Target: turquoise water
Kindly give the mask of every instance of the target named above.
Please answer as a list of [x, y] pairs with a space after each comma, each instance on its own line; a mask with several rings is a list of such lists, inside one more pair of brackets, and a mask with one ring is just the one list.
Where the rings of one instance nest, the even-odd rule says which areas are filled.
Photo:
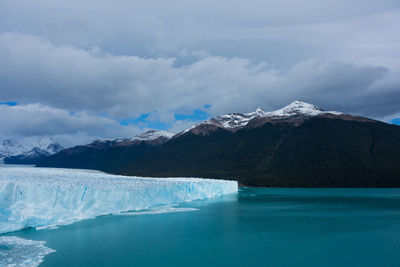
[[30, 229], [8, 234], [28, 239], [48, 241], [45, 245], [57, 251], [46, 256], [42, 266], [212, 266], [400, 266], [400, 189], [292, 189], [242, 188], [237, 195], [230, 195], [215, 199], [188, 203], [179, 207], [199, 209], [185, 212], [128, 216], [105, 216], [83, 221], [53, 229], [38, 230]]

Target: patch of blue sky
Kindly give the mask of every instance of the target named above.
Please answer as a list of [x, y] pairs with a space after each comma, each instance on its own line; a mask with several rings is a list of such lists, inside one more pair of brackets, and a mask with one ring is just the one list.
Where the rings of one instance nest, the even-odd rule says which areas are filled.
[[[130, 125], [134, 125], [140, 128], [148, 128], [160, 130], [166, 130], [173, 126], [173, 122], [163, 122], [149, 119], [150, 113], [145, 113], [135, 118], [126, 118], [118, 120], [121, 125], [125, 126]], [[174, 114], [175, 121], [187, 121], [196, 122], [208, 119], [211, 116], [205, 110], [196, 109], [190, 114]], [[204, 108], [208, 109], [211, 105], [205, 105]]]
[[137, 126], [142, 129], [143, 128], [149, 128], [159, 130], [164, 130], [168, 129], [171, 125], [170, 123], [163, 122], [151, 120], [148, 120], [150, 113], [144, 113], [146, 114], [142, 114], [138, 117], [134, 118], [126, 118], [119, 120], [119, 123], [124, 126], [132, 125]]
[[400, 125], [400, 118], [394, 118], [396, 119], [392, 119], [391, 122], [393, 124]]
[[13, 101], [7, 101], [5, 102], [0, 102], [0, 105], [14, 106], [18, 105], [18, 103]]
[[[175, 120], [181, 120], [196, 121], [205, 120], [209, 118], [209, 114], [205, 111], [199, 109], [195, 109], [192, 114], [175, 114]], [[208, 104], [207, 106], [209, 106]]]
[[145, 123], [150, 122], [147, 119], [150, 114], [151, 113], [144, 113], [146, 114], [142, 114], [138, 117], [134, 118], [126, 118], [119, 120], [119, 122], [120, 124], [125, 126], [128, 125], [140, 125], [141, 123]]

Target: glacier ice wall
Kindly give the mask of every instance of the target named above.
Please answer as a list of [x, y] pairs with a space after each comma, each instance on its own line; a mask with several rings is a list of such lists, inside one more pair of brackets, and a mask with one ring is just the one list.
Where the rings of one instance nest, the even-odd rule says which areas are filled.
[[30, 167], [9, 167], [0, 169], [0, 233], [14, 231], [30, 227], [64, 224], [101, 215], [112, 214], [127, 211], [141, 210], [164, 205], [176, 204], [201, 199], [209, 198], [237, 192], [238, 186], [236, 181], [217, 180], [193, 178], [150, 178], [132, 177], [112, 175], [94, 171], [63, 169], [37, 168]]

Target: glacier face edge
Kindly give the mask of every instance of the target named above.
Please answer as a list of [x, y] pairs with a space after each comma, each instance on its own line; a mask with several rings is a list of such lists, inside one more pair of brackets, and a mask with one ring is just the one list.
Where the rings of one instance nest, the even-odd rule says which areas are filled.
[[128, 211], [142, 210], [162, 205], [168, 205], [215, 197], [238, 192], [238, 185], [236, 181], [218, 180], [194, 178], [151, 178], [120, 176], [91, 171], [80, 170], [22, 167], [10, 167], [0, 169], [0, 234], [32, 227], [65, 224], [102, 215], [113, 214]]

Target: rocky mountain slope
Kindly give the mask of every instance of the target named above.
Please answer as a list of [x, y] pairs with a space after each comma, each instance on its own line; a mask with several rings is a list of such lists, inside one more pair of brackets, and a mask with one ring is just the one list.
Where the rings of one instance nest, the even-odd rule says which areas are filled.
[[196, 125], [174, 136], [167, 141], [154, 145], [143, 143], [136, 146], [125, 146], [119, 147], [115, 145], [92, 154], [87, 154], [80, 152], [68, 157], [59, 153], [44, 160], [39, 166], [50, 166], [79, 168], [86, 167], [120, 174], [163, 177], [172, 176], [192, 176], [226, 179], [237, 179], [242, 185], [255, 186], [326, 187], [400, 187], [400, 127], [369, 119], [333, 111], [324, 111], [319, 107], [299, 101], [296, 101], [277, 111], [267, 112], [260, 109], [246, 114], [233, 113], [216, 117]]
[[3, 140], [0, 144], [0, 161], [1, 161], [7, 164], [35, 164], [47, 157], [56, 153], [62, 150], [63, 148], [62, 146], [48, 138], [44, 138], [32, 143], [26, 144], [22, 144], [14, 140], [9, 139]]
[[63, 150], [56, 154], [40, 162], [37, 166], [47, 166], [71, 168], [94, 169], [117, 173], [118, 167], [129, 163], [142, 156], [156, 147], [161, 145], [168, 141], [174, 134], [164, 131], [151, 130], [132, 138], [108, 140], [96, 140], [86, 145], [81, 146], [77, 146]]

